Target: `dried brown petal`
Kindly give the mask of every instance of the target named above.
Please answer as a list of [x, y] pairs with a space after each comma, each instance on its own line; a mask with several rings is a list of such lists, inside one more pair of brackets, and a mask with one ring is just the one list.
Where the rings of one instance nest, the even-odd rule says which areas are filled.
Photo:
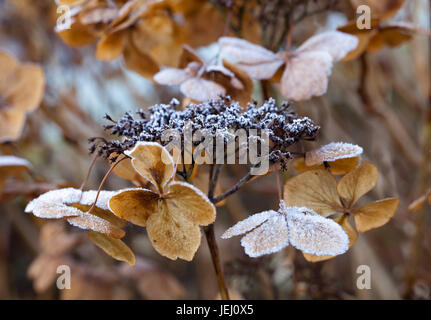
[[387, 223], [395, 214], [399, 204], [399, 199], [393, 198], [382, 200], [369, 204], [363, 206], [352, 210], [354, 217], [356, 226], [359, 232], [365, 232], [375, 228], [377, 228]]

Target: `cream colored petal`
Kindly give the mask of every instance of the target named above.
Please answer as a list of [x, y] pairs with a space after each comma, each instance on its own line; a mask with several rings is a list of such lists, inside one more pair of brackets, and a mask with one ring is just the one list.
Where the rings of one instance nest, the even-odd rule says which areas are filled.
[[147, 189], [140, 189], [132, 189], [121, 191], [112, 197], [109, 201], [109, 209], [118, 217], [140, 226], [147, 226], [147, 221], [150, 216], [158, 211], [158, 203], [159, 195]]
[[175, 182], [169, 183], [169, 187], [166, 202], [170, 212], [177, 212], [183, 215], [191, 221], [197, 224], [206, 226], [214, 222], [216, 215], [216, 210], [213, 204], [209, 200], [206, 195], [202, 193], [199, 189], [190, 184], [183, 182]]
[[267, 254], [278, 252], [289, 244], [288, 237], [287, 225], [285, 217], [282, 215], [278, 214], [271, 217], [257, 228], [250, 232], [241, 239], [241, 245], [245, 248], [245, 253], [251, 257], [258, 257]]
[[284, 200], [287, 206], [306, 207], [324, 216], [328, 216], [334, 213], [342, 211], [342, 205], [336, 189], [336, 180], [330, 173], [324, 170], [310, 170], [302, 173], [288, 180], [284, 187]]
[[274, 216], [279, 215], [276, 211], [270, 210], [269, 211], [259, 212], [261, 213], [254, 214], [243, 220], [239, 222], [224, 232], [221, 238], [226, 239], [246, 233], [256, 228], [264, 223], [269, 219]]
[[314, 52], [302, 52], [288, 60], [281, 80], [281, 91], [283, 95], [292, 100], [297, 101], [307, 100], [315, 96], [320, 96], [326, 93], [328, 85], [328, 77], [330, 76], [333, 62], [331, 55], [322, 51], [318, 51]]
[[158, 83], [164, 85], [174, 86], [175, 85], [179, 85], [191, 77], [186, 71], [182, 69], [172, 68], [165, 68], [154, 75], [154, 80]]
[[226, 94], [226, 89], [220, 85], [212, 81], [207, 80], [199, 78], [191, 78], [182, 83], [180, 87], [181, 92], [186, 96], [197, 101], [203, 102], [209, 100], [218, 98]]
[[375, 166], [368, 162], [364, 162], [363, 164], [358, 167], [354, 170], [347, 174], [338, 182], [337, 189], [340, 196], [346, 200], [347, 208], [351, 208], [357, 201], [360, 198], [371, 190], [376, 186], [378, 178], [378, 172]]
[[382, 200], [369, 204], [363, 206], [355, 209], [352, 212], [354, 216], [356, 226], [359, 232], [365, 232], [378, 227], [382, 226], [388, 222], [395, 214], [399, 204], [399, 199], [393, 198]]
[[173, 177], [176, 171], [174, 160], [167, 150], [158, 143], [148, 142], [138, 142], [132, 150], [124, 152], [125, 154], [131, 157], [133, 166], [138, 173], [145, 179], [153, 183], [157, 187], [159, 191], [162, 191], [167, 182], [169, 182]]
[[296, 53], [309, 51], [322, 51], [326, 52], [330, 54], [334, 61], [338, 61], [345, 57], [346, 55], [357, 47], [359, 42], [355, 36], [345, 33], [337, 31], [328, 31], [313, 36], [303, 43], [296, 51]]
[[184, 215], [169, 211], [167, 205], [163, 202], [159, 202], [159, 211], [148, 218], [147, 225], [147, 230], [148, 236], [153, 246], [157, 252], [166, 257], [173, 260], [179, 258], [184, 260], [191, 261], [200, 244], [201, 238], [201, 234], [199, 226], [188, 219], [184, 217]]
[[113, 238], [101, 233], [89, 230], [88, 233], [89, 239], [109, 255], [115, 259], [121, 261], [127, 262], [129, 265], [134, 266], [136, 263], [136, 258], [134, 254], [130, 248], [121, 240]]

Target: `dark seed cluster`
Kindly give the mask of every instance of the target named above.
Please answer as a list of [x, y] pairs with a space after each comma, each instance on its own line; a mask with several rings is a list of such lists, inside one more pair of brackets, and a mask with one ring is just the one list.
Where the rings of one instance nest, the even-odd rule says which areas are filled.
[[[274, 99], [270, 99], [260, 106], [255, 103], [249, 103], [245, 109], [227, 96], [200, 104], [191, 104], [182, 110], [178, 101], [174, 99], [168, 104], [158, 104], [149, 108], [149, 113], [139, 109], [136, 117], [127, 112], [123, 117], [116, 121], [106, 114], [106, 119], [111, 123], [105, 126], [105, 130], [119, 138], [108, 141], [104, 139], [96, 138], [89, 139], [92, 144], [90, 149], [92, 153], [97, 151], [99, 155], [114, 161], [117, 157], [112, 157], [112, 153], [121, 154], [130, 149], [139, 141], [156, 142], [166, 145], [169, 141], [163, 143], [162, 136], [166, 130], [176, 130], [183, 138], [186, 130], [191, 130], [194, 134], [198, 129], [208, 132], [214, 137], [224, 135], [229, 136], [230, 132], [243, 129], [248, 133], [253, 128], [259, 137], [264, 130], [269, 135], [270, 147], [269, 151], [270, 161], [274, 163], [279, 162], [285, 167], [287, 160], [291, 158], [290, 147], [301, 140], [314, 140], [318, 134], [320, 127], [307, 117], [298, 117], [296, 113], [291, 110], [288, 103], [284, 101], [278, 108]], [[193, 141], [197, 146], [201, 141]], [[228, 144], [228, 138], [224, 142]]]

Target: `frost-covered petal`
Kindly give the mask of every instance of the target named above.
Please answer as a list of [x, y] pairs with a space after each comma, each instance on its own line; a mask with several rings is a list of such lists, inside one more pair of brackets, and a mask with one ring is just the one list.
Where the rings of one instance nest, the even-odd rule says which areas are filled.
[[175, 85], [179, 85], [191, 77], [191, 75], [186, 72], [186, 71], [182, 69], [172, 68], [165, 68], [154, 75], [154, 80], [158, 83], [164, 85], [174, 86]]
[[[99, 193], [97, 201], [95, 205], [99, 208], [105, 210], [109, 210], [108, 205], [109, 199], [118, 192], [114, 191], [103, 191], [103, 190]], [[93, 205], [97, 195], [97, 191], [95, 190], [91, 190], [83, 192], [79, 202], [80, 204], [89, 206]]]
[[212, 81], [207, 80], [200, 78], [192, 78], [182, 83], [180, 87], [180, 91], [186, 96], [194, 100], [203, 102], [209, 100], [218, 98], [226, 94], [226, 89], [220, 85]]
[[221, 37], [218, 41], [223, 53], [236, 59], [241, 63], [252, 64], [259, 64], [263, 62], [267, 62], [278, 59], [277, 55], [271, 51], [261, 46], [253, 44], [243, 39], [231, 37]]
[[91, 230], [105, 234], [111, 237], [119, 239], [125, 236], [125, 232], [121, 229], [108, 221], [90, 213], [80, 211], [79, 216], [70, 217], [66, 219], [70, 224], [76, 227], [86, 230]]
[[69, 204], [80, 202], [82, 191], [78, 189], [70, 188], [65, 188], [63, 189], [53, 190], [45, 193], [41, 195], [37, 198], [29, 202], [25, 208], [25, 212], [28, 213], [33, 212], [33, 214], [39, 217], [44, 218], [61, 218], [67, 216], [75, 216], [79, 215], [79, 210], [66, 205]]
[[289, 244], [287, 225], [285, 217], [280, 214], [273, 215], [266, 221], [254, 230], [245, 235], [241, 240], [241, 245], [245, 248], [245, 253], [251, 257], [258, 257], [267, 254], [278, 252]]
[[338, 31], [328, 31], [313, 36], [304, 42], [296, 51], [296, 53], [308, 52], [313, 51], [322, 51], [326, 52], [331, 55], [334, 61], [338, 61], [342, 59], [351, 51], [355, 49], [358, 45], [358, 40], [355, 36], [345, 33]]
[[341, 142], [332, 142], [315, 150], [310, 151], [306, 153], [305, 162], [306, 166], [312, 166], [319, 165], [326, 161], [329, 162], [338, 160], [343, 159], [359, 157], [363, 152], [363, 148], [359, 146], [353, 144]]
[[281, 81], [281, 91], [284, 96], [295, 101], [300, 101], [307, 100], [315, 96], [320, 96], [326, 93], [328, 85], [328, 77], [330, 76], [333, 63], [333, 59], [329, 53], [322, 51], [305, 51], [289, 59], [286, 64], [286, 67], [283, 73]]
[[329, 255], [337, 255], [343, 253], [348, 250], [349, 239], [346, 233], [340, 225], [331, 219], [325, 218], [316, 214], [305, 214], [301, 208], [297, 208], [297, 210], [293, 210], [286, 216], [288, 227], [289, 239], [290, 243], [298, 249], [306, 253], [313, 254], [318, 256]]
[[224, 232], [221, 238], [226, 239], [246, 233], [250, 231], [259, 226], [270, 218], [279, 214], [276, 211], [271, 210], [265, 211], [260, 213], [254, 214], [243, 220], [239, 222]]

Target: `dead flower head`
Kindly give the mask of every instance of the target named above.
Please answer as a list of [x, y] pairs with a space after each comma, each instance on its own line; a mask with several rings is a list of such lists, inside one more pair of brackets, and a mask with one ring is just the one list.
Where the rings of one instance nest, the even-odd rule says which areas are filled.
[[332, 142], [319, 148], [306, 153], [304, 158], [301, 158], [295, 161], [294, 166], [297, 171], [304, 171], [316, 169], [325, 169], [325, 167], [329, 168], [332, 174], [339, 175], [345, 174], [351, 171], [357, 167], [360, 161], [360, 157], [363, 151], [362, 147], [348, 143], [340, 142]]
[[347, 250], [349, 241], [347, 235], [340, 225], [330, 219], [324, 217], [305, 207], [287, 207], [283, 200], [281, 201], [279, 211], [270, 210], [255, 214], [238, 223], [226, 231], [221, 237], [225, 239], [245, 234], [241, 241], [241, 245], [245, 248], [245, 253], [251, 257], [257, 257], [279, 251], [290, 244], [305, 253], [312, 254], [318, 256], [343, 254]]
[[138, 188], [120, 191], [109, 200], [109, 208], [118, 217], [147, 228], [148, 236], [154, 248], [162, 255], [174, 260], [178, 258], [191, 261], [200, 244], [201, 236], [199, 225], [208, 225], [215, 221], [215, 207], [201, 191], [192, 185], [184, 182], [175, 181], [174, 176], [176, 169], [175, 163], [167, 150], [158, 143], [146, 142], [138, 142], [134, 148], [126, 153], [132, 160], [133, 167], [144, 179], [152, 183], [152, 189]]
[[184, 46], [182, 55], [180, 61], [179, 68], [166, 68], [159, 72], [154, 76], [154, 80], [159, 84], [172, 86], [179, 85], [181, 91], [185, 96], [197, 101], [202, 102], [222, 96], [229, 95], [232, 99], [237, 100], [242, 104], [249, 102], [253, 89], [253, 83], [246, 73], [224, 60], [224, 65], [208, 65], [204, 63], [190, 47]]
[[31, 201], [26, 207], [25, 212], [32, 213], [39, 218], [54, 219], [66, 219], [68, 223], [72, 225], [88, 231], [90, 240], [100, 247], [107, 253], [116, 259], [121, 261], [125, 261], [132, 265], [135, 265], [135, 256], [128, 246], [119, 240], [125, 236], [125, 232], [121, 229], [126, 225], [126, 221], [120, 219], [111, 213], [108, 208], [108, 199], [116, 192], [108, 191], [101, 191], [94, 209], [89, 211], [96, 197], [97, 191], [88, 191], [82, 192], [81, 190], [72, 188], [66, 188], [48, 192]]
[[43, 71], [41, 67], [37, 65], [29, 63], [21, 64], [14, 58], [5, 52], [0, 51], [0, 68], [1, 72], [0, 79], [0, 143], [10, 141], [14, 141], [20, 138], [25, 122], [26, 114], [36, 109], [39, 105], [42, 99], [45, 85], [45, 79]]
[[[356, 37], [348, 34], [336, 31], [330, 31], [313, 36], [306, 41], [298, 48], [292, 52], [283, 52], [276, 53], [242, 39], [227, 37], [223, 37], [219, 39], [219, 44], [223, 52], [227, 55], [237, 60], [237, 66], [247, 72], [252, 79], [272, 79], [277, 82], [281, 81], [281, 91], [283, 95], [290, 99], [297, 101], [307, 100], [314, 96], [321, 96], [326, 92], [328, 85], [328, 78], [331, 73], [333, 63], [340, 60], [346, 56], [346, 54], [356, 48], [358, 41]], [[278, 74], [282, 66], [284, 66], [280, 81]]]
[[[342, 213], [342, 216], [335, 220], [344, 228], [350, 239], [350, 247], [356, 240], [357, 236], [357, 232], [347, 219], [349, 215], [353, 216], [356, 228], [360, 232], [365, 232], [372, 229], [377, 228], [385, 224], [394, 216], [399, 204], [399, 199], [395, 198], [390, 198], [357, 207], [355, 206], [359, 199], [375, 187], [378, 179], [378, 172], [376, 167], [367, 161], [341, 178], [338, 182], [332, 174], [325, 170], [317, 169], [304, 172], [288, 180], [285, 185], [284, 194], [284, 200], [288, 206], [306, 206], [312, 210], [325, 217], [338, 213]], [[319, 257], [305, 255], [309, 261], [320, 261]], [[326, 259], [333, 257], [332, 255], [323, 258]]]

